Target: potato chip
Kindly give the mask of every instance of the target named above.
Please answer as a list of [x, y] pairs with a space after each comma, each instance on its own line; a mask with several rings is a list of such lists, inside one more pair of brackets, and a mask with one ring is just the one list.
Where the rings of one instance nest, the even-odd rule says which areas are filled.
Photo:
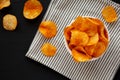
[[98, 57], [101, 56], [104, 51], [105, 51], [106, 47], [104, 43], [99, 41], [96, 46], [94, 51], [93, 54], [94, 57]]
[[47, 38], [51, 38], [55, 36], [57, 32], [57, 27], [55, 23], [51, 21], [45, 21], [41, 22], [41, 23], [39, 27], [39, 32]]
[[69, 26], [64, 29], [64, 34], [67, 41], [70, 41], [71, 33], [72, 28], [73, 30], [73, 26]]
[[75, 61], [80, 62], [84, 62], [90, 60], [90, 58], [86, 55], [77, 51], [73, 49], [72, 50], [72, 55], [75, 60]]
[[86, 54], [87, 53], [83, 47], [84, 46], [76, 46], [74, 49], [79, 52]]
[[27, 1], [26, 1], [24, 6], [23, 13], [24, 17], [28, 19], [34, 19], [40, 15], [43, 9], [43, 7], [39, 0], [29, 0]]
[[97, 32], [94, 36], [89, 37], [89, 42], [88, 40], [87, 46], [96, 44], [99, 40], [99, 36]]
[[70, 24], [77, 29], [79, 30], [81, 27], [82, 21], [83, 23], [83, 18], [80, 16], [79, 16], [75, 19], [76, 20], [72, 22], [74, 23]]
[[16, 16], [9, 14], [8, 14], [4, 16], [3, 19], [3, 25], [4, 29], [11, 31], [15, 30], [17, 26], [17, 20]]
[[88, 55], [92, 56], [96, 46], [96, 43], [95, 45], [85, 46], [85, 49]]
[[98, 30], [100, 30], [100, 40], [105, 42], [106, 44], [110, 41], [108, 41], [108, 35], [104, 32], [106, 31], [104, 27], [102, 27]]
[[71, 36], [70, 43], [74, 45], [78, 45], [85, 46], [88, 42], [89, 38], [87, 34], [84, 32], [83, 32], [76, 30], [72, 30], [71, 32]]
[[41, 48], [42, 53], [47, 56], [50, 57], [55, 55], [56, 51], [57, 50], [55, 46], [54, 46], [49, 43], [47, 43], [43, 44], [43, 46]]
[[112, 22], [116, 21], [118, 17], [117, 18], [117, 14], [113, 6], [107, 6], [103, 8], [102, 13], [103, 18], [108, 22]]
[[0, 0], [0, 10], [6, 7], [10, 6], [11, 2], [10, 4], [10, 0]]
[[87, 29], [82, 30], [85, 31], [88, 35], [89, 36], [94, 36], [97, 32], [97, 28], [98, 24], [97, 23], [93, 21], [88, 18], [85, 18], [85, 20], [82, 24], [82, 26], [86, 28]]

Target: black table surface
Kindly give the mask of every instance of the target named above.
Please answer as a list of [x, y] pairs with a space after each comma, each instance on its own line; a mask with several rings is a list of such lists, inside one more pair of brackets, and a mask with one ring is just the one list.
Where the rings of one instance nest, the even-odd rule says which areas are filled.
[[[23, 7], [26, 0], [11, 0], [11, 5], [8, 7], [1, 10], [0, 11], [0, 74], [0, 80], [69, 80], [69, 79], [60, 74], [45, 66], [28, 58], [25, 57], [26, 52], [27, 52], [32, 41], [35, 35], [39, 25], [43, 17], [44, 16], [50, 2], [50, 0], [40, 0], [43, 5], [44, 8], [42, 14], [35, 19], [33, 20], [28, 20], [23, 17]], [[2, 22], [3, 16], [7, 14], [12, 14], [16, 16], [18, 20], [18, 25], [16, 30], [12, 32], [8, 31], [7, 32], [4, 28], [3, 30]], [[120, 68], [119, 68], [115, 75], [114, 80], [120, 80]], [[116, 2], [120, 4], [120, 0], [113, 0]]]

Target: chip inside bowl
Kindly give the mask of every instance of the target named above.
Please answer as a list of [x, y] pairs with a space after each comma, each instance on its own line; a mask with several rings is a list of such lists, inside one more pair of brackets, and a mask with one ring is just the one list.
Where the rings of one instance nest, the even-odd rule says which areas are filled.
[[102, 21], [96, 18], [88, 17], [84, 17], [78, 16], [71, 24], [64, 29], [65, 43], [67, 44], [67, 48], [70, 53], [77, 62], [81, 62], [90, 61], [97, 59], [103, 54], [104, 54], [104, 53], [107, 48], [109, 41], [108, 32]]
[[40, 15], [43, 9], [43, 7], [40, 1], [38, 0], [30, 0], [26, 1], [24, 6], [23, 13], [24, 17], [28, 19], [34, 19]]

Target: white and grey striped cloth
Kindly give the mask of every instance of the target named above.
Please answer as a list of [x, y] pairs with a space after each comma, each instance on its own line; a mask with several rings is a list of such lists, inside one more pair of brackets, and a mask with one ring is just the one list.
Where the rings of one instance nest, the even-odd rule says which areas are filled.
[[[57, 25], [57, 29], [58, 29], [57, 35], [53, 38], [51, 39], [47, 39], [45, 38], [37, 31], [36, 35], [26, 55], [28, 57], [38, 62], [47, 66], [72, 80], [112, 80], [117, 70], [120, 65], [120, 5], [109, 0], [51, 0], [51, 2], [43, 20], [50, 20], [54, 21]], [[89, 16], [96, 17], [102, 20], [106, 25], [110, 34], [110, 44], [105, 54], [99, 59], [94, 61], [81, 63], [76, 63], [66, 49], [64, 44], [63, 33], [64, 28], [74, 19], [79, 15], [82, 16]], [[118, 20], [115, 22], [111, 23], [107, 23], [103, 18], [101, 14], [101, 11], [103, 7], [108, 6], [106, 5], [110, 5], [114, 6], [114, 7], [117, 12], [118, 16]], [[57, 52], [55, 56], [53, 57], [47, 57], [42, 54], [40, 50], [40, 48], [45, 42], [48, 42], [52, 44], [57, 47]]]

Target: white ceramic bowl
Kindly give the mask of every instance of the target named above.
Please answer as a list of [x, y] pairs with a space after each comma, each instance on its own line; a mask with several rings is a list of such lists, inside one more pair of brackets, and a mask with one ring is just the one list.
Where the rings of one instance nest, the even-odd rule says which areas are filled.
[[[64, 42], [65, 42], [65, 46], [67, 50], [70, 54], [72, 56], [72, 52], [68, 46], [68, 44], [67, 41], [64, 35]], [[109, 42], [107, 47], [106, 50], [102, 54], [102, 55], [96, 58], [93, 58], [89, 60], [89, 61], [93, 61], [98, 59], [103, 56], [106, 51], [109, 45]], [[110, 36], [109, 36], [109, 33], [107, 28], [106, 25], [104, 24], [105, 30], [107, 31], [108, 34], [108, 41], [110, 41]], [[83, 17], [95, 18], [95, 17], [91, 17], [91, 16], [83, 16]], [[75, 20], [71, 21], [71, 23], [68, 25], [67, 26], [70, 26]], [[100, 20], [99, 18], [96, 18], [96, 19], [99, 19]], [[88, 61], [85, 61], [85, 62], [88, 62]], [[102, 20], [101, 20], [102, 21]]]

